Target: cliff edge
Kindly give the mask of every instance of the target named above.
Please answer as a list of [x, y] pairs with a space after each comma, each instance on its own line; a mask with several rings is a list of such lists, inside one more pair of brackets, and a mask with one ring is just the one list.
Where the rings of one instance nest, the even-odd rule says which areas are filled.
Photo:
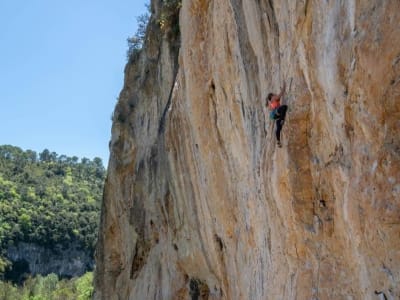
[[[94, 299], [400, 299], [400, 4], [399, 0], [297, 1], [183, 0], [178, 10], [165, 14], [166, 5], [179, 1], [152, 1], [152, 13], [143, 50], [129, 61], [125, 71], [125, 83], [115, 110], [110, 147], [111, 152], [105, 189], [96, 262]], [[265, 100], [268, 92], [277, 92], [284, 81], [288, 83], [285, 101], [289, 108], [282, 133], [283, 148], [276, 147], [273, 122], [269, 120]], [[165, 15], [176, 18], [174, 22], [162, 22]], [[179, 28], [173, 27], [179, 18]]]

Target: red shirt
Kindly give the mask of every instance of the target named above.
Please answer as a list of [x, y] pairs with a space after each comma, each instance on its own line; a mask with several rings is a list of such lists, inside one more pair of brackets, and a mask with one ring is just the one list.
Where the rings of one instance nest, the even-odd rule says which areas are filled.
[[269, 109], [272, 110], [273, 110], [279, 107], [280, 105], [280, 98], [276, 97], [273, 97], [271, 101], [269, 101]]

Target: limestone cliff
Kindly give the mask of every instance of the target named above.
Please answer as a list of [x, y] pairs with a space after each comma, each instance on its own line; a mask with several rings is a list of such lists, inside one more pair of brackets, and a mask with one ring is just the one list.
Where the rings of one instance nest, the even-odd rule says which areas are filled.
[[[180, 34], [159, 25], [163, 1], [153, 0], [153, 12], [144, 49], [128, 63], [125, 72], [125, 84], [115, 111], [110, 147], [111, 152], [104, 198], [97, 256], [95, 299], [400, 299], [400, 0], [299, 1], [283, 0], [183, 0], [179, 15]], [[264, 98], [270, 92], [277, 92], [284, 80], [289, 85], [285, 99], [289, 109], [283, 131], [283, 148], [276, 147], [273, 122], [269, 120]]]

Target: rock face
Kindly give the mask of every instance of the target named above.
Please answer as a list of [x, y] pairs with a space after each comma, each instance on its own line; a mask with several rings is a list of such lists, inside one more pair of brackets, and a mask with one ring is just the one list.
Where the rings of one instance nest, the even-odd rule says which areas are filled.
[[17, 282], [23, 279], [27, 274], [32, 275], [40, 274], [43, 275], [54, 273], [61, 277], [69, 277], [80, 276], [86, 272], [94, 269], [94, 259], [90, 254], [82, 250], [78, 244], [72, 244], [66, 249], [60, 245], [56, 245], [51, 249], [35, 244], [22, 242], [17, 245], [8, 248], [7, 255], [8, 259], [12, 261], [13, 265], [13, 269], [11, 273], [6, 273], [7, 276]]
[[[162, 10], [160, 1], [152, 1], [153, 13], [144, 50], [126, 66], [125, 84], [115, 111], [110, 147], [111, 152], [104, 198], [97, 256], [95, 299], [400, 299], [400, 0], [296, 1], [183, 0], [180, 12], [180, 42], [157, 25]], [[269, 92], [278, 92], [283, 81], [287, 82], [286, 102], [289, 109], [283, 131], [283, 149], [276, 146], [273, 122], [269, 120], [264, 100]]]

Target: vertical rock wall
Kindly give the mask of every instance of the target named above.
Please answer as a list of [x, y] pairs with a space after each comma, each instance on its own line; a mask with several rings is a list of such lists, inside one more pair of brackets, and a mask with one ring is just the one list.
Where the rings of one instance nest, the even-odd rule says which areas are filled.
[[[400, 2], [396, 0], [368, 1], [183, 0], [180, 15], [180, 38], [158, 27], [162, 1], [152, 1], [153, 14], [144, 51], [126, 66], [124, 87], [114, 114], [110, 157], [97, 253], [96, 288], [95, 299], [385, 299], [399, 299], [400, 292]], [[283, 132], [283, 148], [276, 148], [273, 123], [268, 120], [264, 99], [269, 92], [277, 92], [284, 80], [288, 84], [285, 102], [290, 106]]]

